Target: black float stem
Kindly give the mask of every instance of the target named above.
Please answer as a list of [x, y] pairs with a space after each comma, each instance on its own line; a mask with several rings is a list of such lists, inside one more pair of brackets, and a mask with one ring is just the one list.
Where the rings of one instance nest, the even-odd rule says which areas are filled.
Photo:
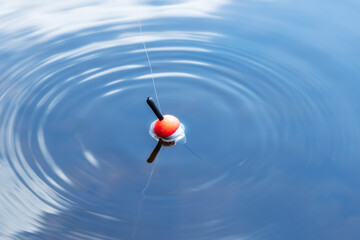
[[161, 113], [157, 107], [155, 103], [151, 97], [148, 97], [147, 99], [147, 103], [155, 114], [160, 121], [164, 119], [163, 115]]
[[160, 138], [158, 143], [149, 157], [147, 161], [148, 163], [152, 163], [155, 159], [161, 148], [163, 142], [162, 139], [161, 140]]

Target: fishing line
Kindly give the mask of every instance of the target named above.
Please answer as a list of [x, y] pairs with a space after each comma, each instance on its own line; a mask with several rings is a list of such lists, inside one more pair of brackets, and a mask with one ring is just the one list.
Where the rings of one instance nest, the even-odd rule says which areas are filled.
[[202, 160], [202, 158], [193, 150], [189, 147], [187, 143], [184, 143], [184, 146], [196, 157], [200, 160]]
[[132, 235], [132, 239], [134, 240], [137, 231], [137, 227], [141, 214], [142, 207], [145, 196], [145, 192], [148, 188], [150, 184], [151, 180], [153, 176], [153, 174], [159, 160], [157, 160], [154, 165], [150, 173], [150, 175], [148, 179], [147, 183], [142, 191], [141, 196], [141, 198], [139, 202], [137, 215], [135, 223], [134, 228]]
[[[153, 72], [152, 66], [148, 52], [145, 41], [144, 40], [141, 22], [141, 19], [140, 12], [137, 5], [136, 9], [138, 17], [137, 20], [141, 39], [143, 46], [147, 59], [150, 71], [150, 75], [151, 77], [157, 103], [159, 107], [161, 116], [162, 112], [161, 106], [159, 100], [154, 77]], [[137, 214], [134, 227], [132, 234], [132, 239], [135, 239], [135, 237], [137, 230], [138, 225], [141, 214], [143, 202], [145, 198], [145, 193], [149, 186], [151, 182], [154, 172], [155, 169], [159, 161], [158, 159], [154, 165], [151, 171], [147, 182], [144, 188], [141, 193], [141, 198], [139, 202]]]
[[152, 66], [149, 55], [147, 49], [146, 44], [144, 40], [142, 28], [141, 21], [140, 11], [139, 10], [137, 5], [136, 10], [137, 8], [138, 22], [139, 30], [141, 39], [143, 46], [147, 59], [150, 71], [150, 73], [152, 80], [154, 90], [157, 103], [160, 109], [161, 114], [162, 112], [161, 106], [160, 104], [156, 87], [155, 82], [155, 80], [153, 74]]

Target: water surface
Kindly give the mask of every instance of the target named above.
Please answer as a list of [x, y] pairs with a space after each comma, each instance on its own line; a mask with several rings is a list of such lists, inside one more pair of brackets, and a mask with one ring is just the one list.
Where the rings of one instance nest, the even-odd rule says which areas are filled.
[[[360, 59], [359, 2], [348, 0], [339, 2], [323, 1], [202, 1], [95, 1], [28, 2], [17, 0], [1, 3], [0, 18], [0, 239], [223, 239], [357, 239], [360, 235], [359, 149], [360, 137], [359, 79]], [[162, 148], [154, 165], [145, 162], [157, 143], [149, 134], [149, 126], [156, 118], [144, 101], [149, 96], [155, 97], [149, 66], [143, 46], [143, 40], [147, 48], [163, 113], [176, 115], [186, 127], [186, 142], [170, 148]], [[139, 31], [139, 19], [142, 25], [143, 35]]]

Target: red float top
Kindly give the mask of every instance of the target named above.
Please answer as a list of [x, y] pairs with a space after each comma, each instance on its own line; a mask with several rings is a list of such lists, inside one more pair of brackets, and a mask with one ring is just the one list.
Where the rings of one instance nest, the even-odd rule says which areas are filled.
[[164, 119], [160, 121], [161, 120], [157, 120], [154, 127], [154, 131], [157, 136], [162, 138], [166, 138], [170, 136], [174, 133], [176, 132], [180, 125], [180, 121], [174, 116], [170, 115], [163, 115]]

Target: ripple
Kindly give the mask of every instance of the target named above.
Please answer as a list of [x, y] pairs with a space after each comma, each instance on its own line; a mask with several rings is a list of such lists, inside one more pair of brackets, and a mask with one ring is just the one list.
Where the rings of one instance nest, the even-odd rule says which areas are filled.
[[[84, 207], [88, 204], [92, 205], [91, 199], [95, 200], [100, 193], [94, 194], [94, 188], [101, 187], [111, 195], [113, 186], [108, 182], [119, 178], [119, 169], [113, 165], [113, 160], [106, 161], [92, 145], [94, 142], [87, 143], [78, 127], [71, 126], [82, 116], [76, 111], [83, 113], [90, 110], [92, 105], [101, 102], [103, 96], [119, 96], [122, 103], [127, 91], [143, 89], [149, 94], [150, 83], [142, 83], [131, 79], [146, 80], [148, 70], [146, 65], [138, 64], [143, 55], [143, 49], [138, 49], [140, 41], [136, 24], [125, 24], [115, 27], [108, 27], [102, 23], [93, 24], [105, 29], [109, 33], [116, 33], [117, 38], [109, 41], [106, 37], [96, 42], [74, 47], [71, 45], [84, 36], [97, 36], [91, 32], [83, 33], [78, 30], [89, 29], [91, 24], [71, 26], [64, 22], [49, 27], [48, 14], [39, 14], [39, 12], [48, 12], [45, 4], [43, 8], [32, 7], [33, 14], [39, 16], [40, 22], [25, 15], [20, 25], [12, 25], [12, 29], [5, 27], [1, 29], [9, 34], [22, 32], [24, 28], [38, 29], [11, 41], [3, 49], [8, 51], [21, 42], [27, 42], [21, 46], [24, 52], [18, 57], [13, 57], [9, 63], [9, 68], [4, 67], [1, 75], [4, 80], [2, 84], [7, 89], [1, 96], [2, 114], [2, 122], [1, 126], [3, 139], [1, 147], [3, 154], [8, 154], [8, 159], [1, 161], [1, 170], [9, 176], [4, 181], [11, 190], [12, 182], [19, 187], [19, 192], [12, 192], [15, 199], [11, 200], [2, 194], [2, 204], [14, 214], [14, 209], [23, 209], [22, 214], [9, 215], [2, 211], [3, 218], [9, 223], [3, 226], [2, 236], [10, 236], [21, 231], [34, 233], [43, 228], [48, 214], [57, 215], [70, 211], [76, 205]], [[160, 33], [146, 33], [144, 39], [148, 42], [165, 41], [170, 40], [209, 41], [211, 34], [195, 32], [170, 32]], [[152, 52], [169, 51], [206, 51], [206, 49], [187, 47], [175, 47], [167, 49], [153, 48], [148, 50]], [[108, 221], [118, 221], [119, 217], [99, 211], [95, 208], [87, 207], [98, 216], [105, 216]], [[7, 16], [6, 24], [11, 22], [11, 12], [19, 12], [16, 5], [12, 11], [8, 6], [1, 16]], [[99, 62], [109, 57], [107, 51], [114, 51], [114, 63]], [[71, 19], [79, 10], [63, 12]], [[86, 160], [94, 169], [81, 170]], [[79, 31], [73, 38], [63, 37], [67, 33]], [[21, 224], [12, 220], [13, 216], [21, 216]], [[176, 77], [188, 77], [193, 75], [179, 72]], [[119, 61], [117, 56], [128, 55], [126, 61]], [[36, 36], [37, 40], [31, 43], [26, 40]], [[39, 43], [45, 43], [45, 49], [38, 48]], [[34, 55], [29, 54], [37, 48], [40, 50]], [[104, 188], [105, 184], [111, 187], [108, 191]], [[111, 167], [116, 171], [108, 171]], [[129, 148], [124, 144], [123, 149]], [[88, 174], [93, 173], [92, 179]], [[74, 135], [69, 132], [75, 130]], [[79, 236], [75, 232], [73, 237]], [[132, 34], [129, 29], [135, 30]], [[75, 137], [79, 142], [74, 142]], [[63, 14], [59, 11], [54, 13]]]
[[[321, 52], [319, 47], [293, 38], [294, 30], [284, 37], [284, 48], [263, 45], [252, 32], [246, 34], [226, 33], [226, 27], [236, 30], [243, 27], [229, 23], [217, 11], [229, 2], [219, 1], [206, 2], [198, 0], [157, 6], [156, 2], [146, 3], [81, 2], [76, 4], [67, 1], [53, 5], [49, 4], [29, 3], [29, 7], [18, 3], [7, 3], [0, 13], [0, 37], [5, 43], [0, 49], [0, 75], [3, 92], [0, 97], [0, 186], [3, 190], [0, 196], [1, 212], [0, 238], [35, 239], [63, 237], [71, 239], [106, 239], [129, 238], [136, 219], [137, 207], [151, 168], [145, 162], [156, 143], [148, 134], [148, 128], [155, 117], [145, 104], [146, 98], [154, 94], [151, 78], [155, 79], [163, 112], [176, 115], [186, 127], [187, 143], [162, 150], [158, 159], [159, 165], [147, 191], [137, 237], [150, 236], [155, 238], [196, 239], [264, 239], [273, 237], [280, 226], [286, 226], [286, 217], [271, 210], [270, 204], [292, 211], [292, 203], [306, 209], [305, 203], [298, 200], [298, 196], [312, 200], [315, 194], [303, 186], [327, 163], [347, 170], [342, 160], [354, 163], [349, 157], [356, 147], [348, 146], [349, 139], [358, 140], [359, 129], [354, 127], [357, 117], [345, 98], [338, 90], [339, 84], [329, 81], [317, 60], [341, 63], [334, 55]], [[151, 76], [137, 25], [137, 7], [144, 26], [144, 36], [154, 72]], [[297, 48], [319, 50], [318, 59], [305, 58]], [[263, 30], [254, 23], [256, 35]], [[25, 16], [20, 20], [14, 19], [20, 15]], [[289, 201], [278, 200], [287, 198], [288, 191]]]

